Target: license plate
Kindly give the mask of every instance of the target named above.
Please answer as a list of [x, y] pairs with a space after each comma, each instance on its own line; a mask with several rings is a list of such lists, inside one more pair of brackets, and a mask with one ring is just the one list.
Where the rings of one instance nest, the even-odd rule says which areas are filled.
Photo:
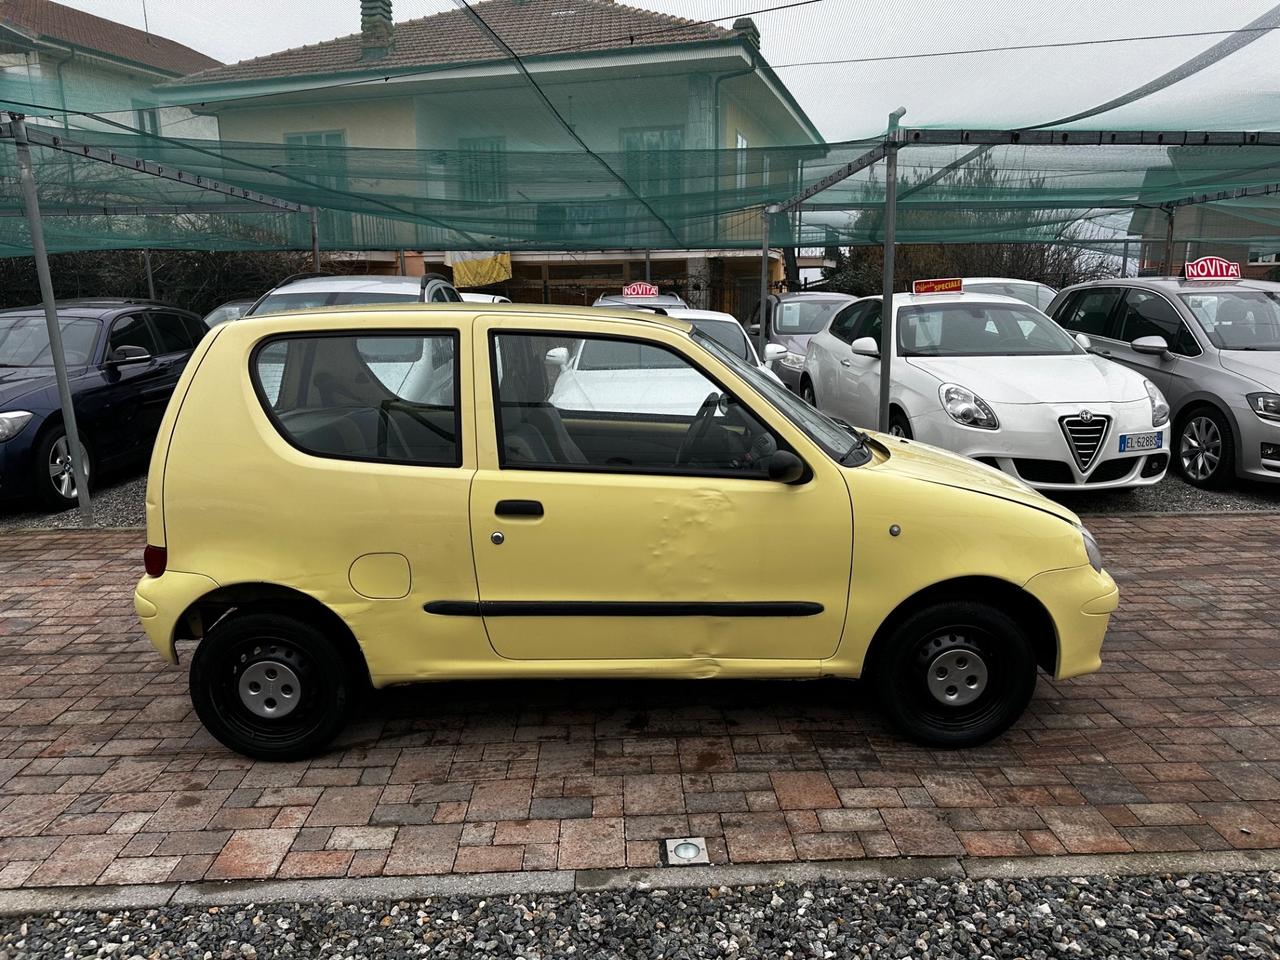
[[1157, 432], [1155, 433], [1120, 435], [1119, 440], [1119, 452], [1123, 453], [1128, 452], [1159, 449], [1162, 447], [1163, 433]]

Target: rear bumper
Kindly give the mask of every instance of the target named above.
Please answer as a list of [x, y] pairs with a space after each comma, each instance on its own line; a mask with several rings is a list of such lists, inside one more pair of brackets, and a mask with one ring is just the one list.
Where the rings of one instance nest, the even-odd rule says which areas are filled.
[[1040, 601], [1053, 619], [1057, 633], [1058, 654], [1054, 677], [1064, 679], [1097, 671], [1101, 665], [1100, 652], [1111, 615], [1119, 605], [1119, 590], [1107, 571], [1097, 572], [1087, 565], [1045, 572], [1033, 578], [1025, 585], [1025, 589]]
[[175, 571], [167, 571], [159, 577], [143, 576], [135, 590], [134, 607], [142, 626], [153, 646], [164, 660], [172, 665], [177, 663], [175, 643], [177, 626], [182, 616], [192, 604], [219, 586], [215, 581], [202, 575]]

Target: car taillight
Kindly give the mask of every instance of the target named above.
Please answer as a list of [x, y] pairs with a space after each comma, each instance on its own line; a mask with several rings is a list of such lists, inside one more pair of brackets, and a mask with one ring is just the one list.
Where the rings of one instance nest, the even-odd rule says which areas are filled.
[[149, 576], [158, 577], [164, 573], [167, 565], [167, 548], [158, 546], [146, 545], [143, 558], [145, 571]]

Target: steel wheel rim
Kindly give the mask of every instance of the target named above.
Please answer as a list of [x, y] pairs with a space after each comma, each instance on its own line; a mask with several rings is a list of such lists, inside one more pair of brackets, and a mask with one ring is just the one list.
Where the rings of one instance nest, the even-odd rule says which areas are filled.
[[[74, 466], [71, 459], [68, 439], [64, 434], [52, 445], [47, 466], [51, 483], [56, 493], [64, 499], [74, 499], [79, 495], [76, 487]], [[80, 444], [80, 457], [87, 481], [89, 474], [89, 465], [84, 445]]]
[[[236, 644], [214, 678], [213, 706], [223, 722], [241, 738], [263, 744], [282, 745], [302, 740], [324, 721], [322, 703], [315, 693], [320, 686], [313, 661], [303, 648], [291, 641], [279, 636], [261, 636], [241, 640]], [[288, 709], [265, 710], [253, 708], [247, 688], [256, 679], [262, 681], [268, 668], [276, 670], [276, 689], [286, 682], [294, 688], [295, 694]]]
[[1193, 479], [1202, 482], [1214, 474], [1220, 465], [1222, 450], [1222, 437], [1216, 424], [1210, 417], [1200, 416], [1191, 419], [1183, 429], [1180, 445], [1180, 458], [1185, 473]]
[[[916, 642], [911, 679], [907, 692], [921, 717], [934, 726], [954, 731], [961, 731], [988, 723], [1002, 711], [1004, 696], [1010, 688], [1012, 678], [1007, 671], [1000, 669], [1001, 651], [998, 639], [984, 629], [966, 624], [957, 624], [932, 631]], [[945, 664], [954, 680], [954, 668], [961, 669], [960, 680], [967, 693], [952, 697], [946, 696], [947, 682], [939, 684], [938, 669]], [[963, 682], [972, 676], [977, 680], [971, 687]], [[966, 662], [964, 669], [957, 666], [963, 658]], [[981, 670], [974, 669], [980, 663]]]

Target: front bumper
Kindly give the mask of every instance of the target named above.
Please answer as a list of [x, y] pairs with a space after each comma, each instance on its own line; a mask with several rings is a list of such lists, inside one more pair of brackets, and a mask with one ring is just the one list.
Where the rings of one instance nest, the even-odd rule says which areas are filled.
[[[1110, 418], [1098, 452], [1086, 469], [1081, 470], [1061, 425], [1061, 418], [1078, 416], [1083, 404], [1007, 404], [994, 407], [1001, 426], [996, 430], [983, 430], [959, 425], [940, 409], [910, 419], [914, 438], [987, 463], [1039, 490], [1109, 489], [1151, 485], [1162, 480], [1170, 462], [1170, 426], [1151, 427], [1149, 400], [1131, 402], [1088, 404], [1093, 414]], [[1160, 433], [1159, 448], [1138, 453], [1119, 451], [1119, 438], [1123, 435]]]
[[203, 575], [173, 571], [167, 571], [159, 577], [144, 576], [135, 588], [134, 608], [151, 643], [166, 662], [176, 664], [176, 629], [183, 616], [192, 604], [219, 586], [215, 581]]
[[1105, 570], [1098, 572], [1087, 565], [1045, 572], [1034, 577], [1025, 585], [1025, 589], [1039, 600], [1050, 614], [1056, 628], [1058, 653], [1054, 676], [1058, 679], [1065, 679], [1097, 671], [1101, 665], [1100, 652], [1111, 615], [1118, 606], [1119, 592], [1115, 582]]
[[[1280, 422], [1264, 420], [1246, 405], [1232, 409], [1238, 428], [1238, 475], [1263, 482], [1280, 482]], [[1263, 457], [1263, 444], [1279, 449], [1270, 452], [1273, 456]]]
[[770, 368], [773, 372], [789, 390], [798, 393], [801, 377], [803, 373], [803, 368], [794, 368], [783, 364], [779, 361], [771, 361]]

